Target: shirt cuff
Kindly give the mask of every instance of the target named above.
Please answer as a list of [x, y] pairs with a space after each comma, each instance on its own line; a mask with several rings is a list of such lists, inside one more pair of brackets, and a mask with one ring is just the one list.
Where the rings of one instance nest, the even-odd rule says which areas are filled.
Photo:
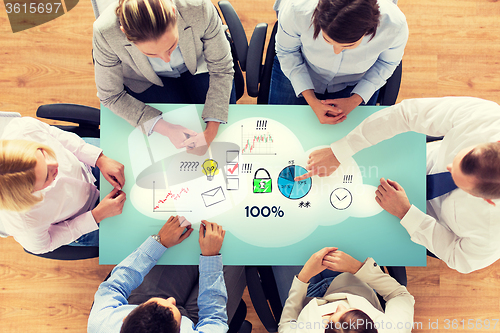
[[401, 220], [400, 222], [402, 226], [406, 229], [409, 235], [412, 236], [420, 226], [420, 222], [424, 220], [427, 215], [421, 211], [415, 206], [411, 205], [410, 209], [408, 211], [405, 215]]
[[83, 145], [79, 153], [78, 154], [77, 158], [82, 162], [93, 167], [95, 167], [98, 158], [103, 151], [102, 149], [91, 144], [85, 143], [87, 144]]
[[362, 80], [358, 82], [358, 83], [353, 89], [351, 92], [351, 96], [353, 94], [358, 94], [363, 100], [365, 104], [369, 101], [372, 96], [380, 87], [377, 88], [377, 87], [370, 82], [366, 80]]
[[139, 249], [152, 258], [157, 261], [164, 253], [167, 249], [167, 248], [150, 236], [143, 242], [139, 248]]
[[143, 124], [145, 130], [147, 134], [147, 136], [150, 136], [153, 132], [153, 130], [157, 122], [161, 119], [162, 119], [162, 115], [160, 115], [147, 121]]
[[363, 281], [367, 281], [367, 277], [375, 273], [380, 273], [384, 274], [378, 265], [373, 258], [367, 258], [360, 269], [353, 275]]
[[330, 147], [333, 153], [337, 159], [341, 164], [343, 163], [347, 163], [348, 159], [352, 158], [352, 157], [355, 153], [350, 146], [348, 142], [346, 137], [343, 138], [331, 144]]
[[208, 117], [203, 119], [205, 122], [205, 123], [211, 121], [218, 122], [222, 124], [226, 124], [227, 122], [224, 121], [216, 118]]
[[222, 255], [218, 254], [220, 255], [212, 256], [206, 256], [200, 255], [199, 268], [200, 273], [202, 272], [206, 272], [210, 273], [215, 272], [220, 272], [223, 270]]
[[309, 75], [307, 74], [295, 74], [290, 80], [291, 83], [297, 98], [302, 97], [302, 93], [303, 91], [312, 89], [314, 92], [314, 85]]

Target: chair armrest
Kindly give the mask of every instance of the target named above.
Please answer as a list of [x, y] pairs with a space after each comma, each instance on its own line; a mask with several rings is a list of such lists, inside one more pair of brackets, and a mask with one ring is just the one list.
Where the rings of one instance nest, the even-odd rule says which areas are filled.
[[277, 21], [276, 21], [272, 30], [266, 53], [266, 57], [264, 63], [261, 73], [259, 92], [257, 99], [257, 104], [268, 104], [268, 99], [269, 95], [270, 85], [271, 78], [275, 55], [275, 38], [277, 30], [278, 25]]
[[230, 32], [231, 37], [235, 46], [237, 56], [242, 70], [246, 72], [246, 63], [248, 48], [248, 44], [246, 34], [241, 22], [239, 18], [232, 5], [227, 0], [223, 0], [218, 2], [219, 7], [225, 20]]
[[33, 255], [44, 258], [58, 260], [78, 260], [94, 258], [99, 256], [99, 247], [95, 246], [74, 246], [64, 245], [50, 252], [41, 254], [35, 254], [30, 252], [25, 249], [23, 250], [26, 252]]
[[253, 97], [257, 97], [259, 93], [259, 86], [262, 68], [262, 61], [265, 42], [268, 27], [267, 23], [259, 23], [255, 28], [252, 35], [248, 49], [247, 58], [247, 64], [246, 68], [247, 90], [249, 96]]
[[385, 105], [387, 106], [394, 105], [397, 99], [400, 87], [402, 74], [402, 63], [401, 61], [395, 70], [392, 75], [387, 81], [385, 85], [381, 89], [381, 93], [383, 89], [383, 93], [379, 101], [380, 105]]
[[[278, 323], [281, 312], [276, 320], [272, 312], [268, 302], [268, 298], [264, 289], [263, 283], [259, 274], [259, 267], [253, 266], [247, 266], [245, 269], [246, 274], [247, 286], [250, 297], [255, 310], [259, 318], [264, 326], [268, 332], [278, 332]], [[279, 300], [279, 296], [276, 288], [276, 294]], [[265, 267], [271, 269], [271, 267]]]
[[84, 126], [93, 127], [98, 127], [100, 123], [100, 110], [96, 108], [74, 104], [58, 103], [56, 104], [51, 104], [43, 105], [38, 108], [36, 113], [37, 117], [62, 121], [73, 122]]

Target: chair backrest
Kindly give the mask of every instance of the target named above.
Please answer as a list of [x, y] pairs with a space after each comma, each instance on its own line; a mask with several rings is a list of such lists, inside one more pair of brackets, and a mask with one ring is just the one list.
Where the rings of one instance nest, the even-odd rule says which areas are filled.
[[92, 5], [95, 17], [97, 19], [104, 10], [111, 4], [118, 4], [118, 1], [116, 0], [91, 0]]

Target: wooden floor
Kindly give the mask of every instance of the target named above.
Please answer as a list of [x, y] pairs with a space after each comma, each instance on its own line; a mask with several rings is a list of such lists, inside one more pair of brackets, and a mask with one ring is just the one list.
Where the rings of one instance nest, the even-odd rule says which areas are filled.
[[[403, 60], [403, 77], [399, 100], [407, 98], [455, 95], [469, 95], [500, 102], [500, 4], [495, 0], [400, 0], [399, 6], [406, 15], [410, 30], [410, 36]], [[24, 115], [34, 116], [37, 107], [42, 104], [64, 102], [99, 107], [94, 81], [91, 53], [92, 23], [94, 19], [90, 2], [84, 0], [64, 16], [38, 27], [13, 34], [4, 10], [0, 10], [0, 110], [20, 112]], [[98, 265], [97, 259], [74, 262], [61, 262], [42, 259], [26, 254], [12, 238], [0, 239], [0, 332], [84, 332], [94, 292], [112, 267]], [[487, 329], [484, 325], [486, 319], [500, 319], [500, 262], [475, 273], [463, 275], [447, 268], [445, 264], [435, 259], [428, 259], [427, 268], [408, 268], [409, 290], [416, 298], [415, 321], [421, 323], [413, 332], [500, 332], [500, 323]], [[273, 0], [231, 0], [249, 35], [258, 22], [274, 23], [276, 17], [272, 9]], [[248, 318], [254, 324], [254, 332], [265, 332], [251, 307], [251, 301], [246, 301], [250, 306]], [[468, 319], [483, 321], [482, 328], [467, 329]], [[239, 103], [255, 103], [254, 99], [245, 96]], [[446, 329], [446, 319], [451, 325]], [[462, 325], [461, 320], [465, 320], [465, 330]], [[456, 319], [457, 326], [451, 326]]]

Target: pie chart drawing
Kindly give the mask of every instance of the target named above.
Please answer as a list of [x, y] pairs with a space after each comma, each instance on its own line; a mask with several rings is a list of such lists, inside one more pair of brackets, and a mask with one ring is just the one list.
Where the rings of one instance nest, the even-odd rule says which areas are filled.
[[308, 172], [306, 169], [300, 166], [291, 165], [284, 168], [280, 173], [277, 182], [279, 191], [287, 198], [292, 199], [299, 199], [307, 195], [311, 188], [312, 184], [311, 178], [306, 179], [301, 181], [295, 181], [294, 178], [302, 175]]

